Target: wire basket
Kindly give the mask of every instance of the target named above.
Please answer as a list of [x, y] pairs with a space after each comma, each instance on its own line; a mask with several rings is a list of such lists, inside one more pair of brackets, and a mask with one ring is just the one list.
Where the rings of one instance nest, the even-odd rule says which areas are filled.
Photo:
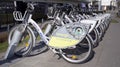
[[18, 11], [14, 11], [13, 14], [14, 19], [17, 21], [23, 21], [23, 19], [22, 12]]

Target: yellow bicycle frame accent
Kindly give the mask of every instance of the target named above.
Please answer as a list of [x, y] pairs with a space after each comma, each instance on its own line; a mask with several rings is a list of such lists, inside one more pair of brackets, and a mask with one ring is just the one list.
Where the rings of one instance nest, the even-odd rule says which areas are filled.
[[49, 42], [49, 46], [57, 48], [65, 48], [73, 46], [79, 43], [79, 40], [67, 38], [58, 37], [54, 36], [52, 36]]

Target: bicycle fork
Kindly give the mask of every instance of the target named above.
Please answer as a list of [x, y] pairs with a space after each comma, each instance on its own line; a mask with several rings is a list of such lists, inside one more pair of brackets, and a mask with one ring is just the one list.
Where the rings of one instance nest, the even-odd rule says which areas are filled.
[[20, 29], [16, 29], [14, 32], [13, 36], [11, 40], [11, 43], [10, 43], [5, 56], [4, 59], [8, 59], [12, 57], [14, 54], [14, 50], [15, 52], [16, 47], [18, 44], [21, 38], [24, 31], [25, 31], [25, 27], [21, 27]]

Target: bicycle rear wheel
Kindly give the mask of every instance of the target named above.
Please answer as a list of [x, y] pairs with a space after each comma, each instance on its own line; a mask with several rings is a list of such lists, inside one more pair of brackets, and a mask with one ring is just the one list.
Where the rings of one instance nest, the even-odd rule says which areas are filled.
[[[92, 43], [87, 35], [85, 38], [87, 41], [88, 42], [82, 42], [84, 41], [81, 42], [77, 45], [75, 46], [77, 47], [69, 48], [61, 50], [62, 52], [61, 56], [64, 57], [62, 58], [71, 63], [83, 63], [87, 61], [91, 58], [92, 54]], [[83, 44], [87, 44], [85, 45], [89, 47], [87, 48], [83, 47], [82, 43]]]
[[[31, 28], [27, 26], [25, 29], [25, 31], [24, 31], [20, 40], [18, 44], [17, 45], [16, 49], [15, 50], [15, 55], [22, 57], [23, 56], [28, 56], [30, 53], [32, 49], [34, 44], [35, 44], [35, 38], [33, 37], [35, 37], [33, 32]], [[13, 36], [14, 32], [20, 28], [24, 28], [24, 26], [25, 25], [22, 24], [18, 25], [12, 28], [10, 32], [9, 31], [8, 43], [10, 44], [11, 41]]]
[[89, 33], [90, 37], [91, 37], [93, 42], [93, 46], [94, 48], [98, 46], [99, 42], [99, 39], [98, 34], [95, 28], [94, 30]]

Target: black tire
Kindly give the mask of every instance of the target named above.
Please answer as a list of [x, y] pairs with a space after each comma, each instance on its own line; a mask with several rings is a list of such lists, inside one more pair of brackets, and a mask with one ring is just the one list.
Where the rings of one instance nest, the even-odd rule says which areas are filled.
[[97, 47], [99, 43], [99, 39], [98, 34], [96, 29], [93, 30], [93, 31], [89, 33], [92, 38], [93, 42], [93, 48]]
[[96, 27], [97, 34], [98, 32], [99, 41], [102, 41], [103, 31], [100, 25], [97, 29]]
[[[68, 48], [68, 49], [63, 49], [63, 50], [61, 50], [62, 51], [61, 56], [63, 57], [63, 59], [65, 59], [67, 61], [71, 63], [84, 63], [84, 62], [87, 62], [91, 58], [91, 55], [92, 55], [92, 49], [93, 47], [92, 47], [92, 43], [89, 37], [87, 36], [84, 38], [87, 39], [87, 40], [89, 44], [87, 44], [89, 46], [88, 48], [84, 48], [84, 47], [83, 48], [81, 44], [76, 45], [76, 48], [73, 49], [70, 48], [70, 49]], [[75, 55], [75, 56], [78, 56], [79, 55], [79, 56], [82, 56], [82, 54], [86, 53], [87, 52], [87, 54], [82, 58], [79, 59], [77, 57], [76, 59], [71, 58], [69, 55], [73, 55], [73, 56]], [[87, 51], [84, 51], [84, 50], [87, 50]], [[80, 43], [82, 43], [82, 41]], [[75, 53], [74, 51], [76, 51]], [[75, 54], [76, 54], [76, 55]]]

